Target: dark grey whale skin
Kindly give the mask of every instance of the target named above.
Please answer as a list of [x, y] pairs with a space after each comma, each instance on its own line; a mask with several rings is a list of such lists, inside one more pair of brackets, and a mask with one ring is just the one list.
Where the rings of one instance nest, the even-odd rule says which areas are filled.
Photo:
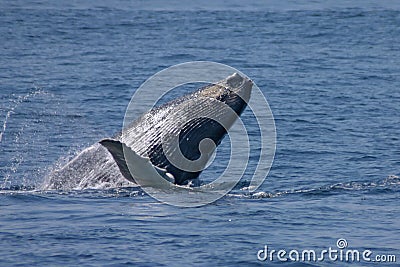
[[201, 154], [199, 147], [200, 141], [206, 138], [210, 139], [218, 146], [226, 134], [226, 129], [213, 119], [201, 117], [188, 121], [182, 126], [176, 125], [173, 115], [181, 104], [190, 103], [193, 108], [189, 113], [194, 113], [202, 111], [208, 114], [223, 116], [232, 116], [225, 111], [215, 105], [215, 100], [221, 101], [231, 108], [238, 115], [228, 119], [224, 127], [230, 128], [246, 107], [251, 94], [252, 81], [236, 73], [213, 85], [209, 85], [157, 107], [142, 115], [122, 131], [112, 138], [102, 140], [82, 152], [62, 168], [53, 172], [48, 179], [46, 187], [52, 189], [79, 188], [94, 185], [98, 182], [123, 185], [126, 180], [135, 183], [135, 180], [130, 171], [125, 160], [124, 149], [130, 149], [140, 156], [149, 158], [152, 164], [173, 176], [175, 184], [182, 185], [198, 177], [202, 171], [184, 171], [170, 163], [163, 148], [161, 138], [162, 134], [179, 136], [179, 147], [183, 155], [190, 160], [197, 160]]

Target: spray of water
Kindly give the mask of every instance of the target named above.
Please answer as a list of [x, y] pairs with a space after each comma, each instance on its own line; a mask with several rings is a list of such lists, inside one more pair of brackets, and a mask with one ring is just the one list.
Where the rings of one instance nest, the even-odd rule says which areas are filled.
[[[12, 94], [10, 99], [11, 105], [6, 109], [7, 111], [1, 128], [0, 135], [0, 147], [3, 142], [3, 138], [5, 134], [10, 121], [11, 117], [15, 112], [24, 103], [39, 95], [47, 94], [43, 89], [35, 85], [33, 90], [24, 95], [20, 95]], [[16, 173], [20, 165], [23, 161], [23, 153], [19, 153], [10, 157], [12, 164], [6, 169], [10, 170], [4, 176], [3, 184], [2, 187], [5, 188], [9, 184], [12, 174]], [[15, 135], [12, 141], [14, 144], [18, 144], [24, 131], [26, 125], [22, 125], [22, 126]]]
[[18, 96], [10, 101], [14, 103], [13, 104], [6, 114], [5, 118], [3, 123], [2, 130], [0, 133], [0, 144], [2, 141], [2, 139], [5, 132], [6, 131], [8, 122], [11, 116], [20, 105], [25, 102], [31, 98], [36, 96], [40, 94], [45, 94], [45, 91], [42, 90], [42, 88], [35, 86], [35, 90], [30, 92], [25, 95], [19, 96]]

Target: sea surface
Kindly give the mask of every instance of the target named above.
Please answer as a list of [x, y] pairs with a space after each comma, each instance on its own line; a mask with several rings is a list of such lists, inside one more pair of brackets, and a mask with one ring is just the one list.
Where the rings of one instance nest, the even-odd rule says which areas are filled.
[[[267, 246], [269, 250], [311, 250], [338, 249], [337, 239], [346, 239], [347, 249], [372, 250], [372, 260], [377, 255], [395, 255], [397, 261], [380, 266], [400, 266], [400, 3], [395, 1], [271, 1], [233, 2], [215, 1], [192, 3], [188, 1], [54, 1], [28, 0], [4, 1], [0, 1], [0, 266], [339, 266], [346, 262], [337, 260], [280, 262], [275, 255], [273, 260], [260, 261], [256, 255]], [[133, 93], [147, 79], [160, 70], [179, 63], [198, 60], [219, 62], [236, 68], [250, 77], [264, 93], [274, 115], [277, 134], [276, 156], [267, 179], [254, 194], [244, 190], [251, 180], [251, 167], [231, 193], [214, 203], [198, 208], [181, 208], [161, 203], [138, 188], [83, 188], [67, 190], [43, 190], [48, 174], [66, 163], [84, 148], [121, 130], [126, 107]], [[213, 164], [200, 176], [211, 178], [221, 172], [221, 164]], [[223, 151], [216, 156], [215, 162], [226, 162], [230, 154]], [[378, 266], [376, 262], [352, 262], [351, 266]], [[248, 132], [258, 132], [250, 123]], [[249, 117], [248, 109], [242, 116]]]

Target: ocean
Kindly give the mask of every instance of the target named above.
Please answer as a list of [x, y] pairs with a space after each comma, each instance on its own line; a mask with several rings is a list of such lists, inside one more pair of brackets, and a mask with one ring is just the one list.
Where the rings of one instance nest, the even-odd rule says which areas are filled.
[[[383, 266], [400, 266], [400, 104], [400, 3], [395, 1], [273, 1], [227, 2], [218, 0], [195, 3], [187, 1], [70, 1], [6, 1], [0, 3], [0, 266], [314, 266], [375, 266], [384, 260]], [[121, 130], [126, 109], [134, 92], [147, 78], [168, 67], [189, 61], [212, 61], [232, 66], [250, 77], [266, 97], [274, 116], [277, 136], [275, 157], [267, 178], [255, 193], [246, 191], [253, 169], [249, 168], [239, 183], [229, 194], [213, 203], [198, 208], [182, 208], [162, 203], [136, 187], [92, 188], [72, 188], [68, 190], [44, 190], [48, 173], [62, 166], [83, 149]], [[221, 172], [221, 164], [229, 159], [229, 153], [223, 151], [214, 158], [216, 162], [204, 171], [200, 178], [211, 179]], [[345, 260], [347, 250], [359, 250], [361, 259]], [[302, 251], [316, 251], [317, 258], [301, 259]], [[251, 123], [247, 130], [251, 133], [259, 130]], [[337, 250], [332, 257], [322, 251]], [[248, 109], [242, 117], [251, 117]], [[254, 166], [255, 155], [249, 165]]]

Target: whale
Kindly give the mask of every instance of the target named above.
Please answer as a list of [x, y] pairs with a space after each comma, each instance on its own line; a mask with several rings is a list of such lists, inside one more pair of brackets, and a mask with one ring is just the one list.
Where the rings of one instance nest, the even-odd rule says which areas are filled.
[[[202, 87], [194, 91], [155, 107], [135, 119], [116, 134], [109, 138], [105, 138], [86, 148], [69, 161], [53, 169], [46, 178], [44, 185], [45, 189], [55, 189], [60, 190], [71, 189], [94, 188], [101, 186], [101, 188], [140, 185], [152, 186], [160, 175], [166, 182], [178, 185], [186, 185], [192, 181], [196, 181], [212, 156], [217, 146], [222, 142], [228, 131], [245, 109], [250, 98], [253, 82], [242, 74], [234, 73], [224, 79]], [[183, 162], [183, 164], [176, 164], [175, 153], [184, 159], [176, 158], [178, 163]]]

